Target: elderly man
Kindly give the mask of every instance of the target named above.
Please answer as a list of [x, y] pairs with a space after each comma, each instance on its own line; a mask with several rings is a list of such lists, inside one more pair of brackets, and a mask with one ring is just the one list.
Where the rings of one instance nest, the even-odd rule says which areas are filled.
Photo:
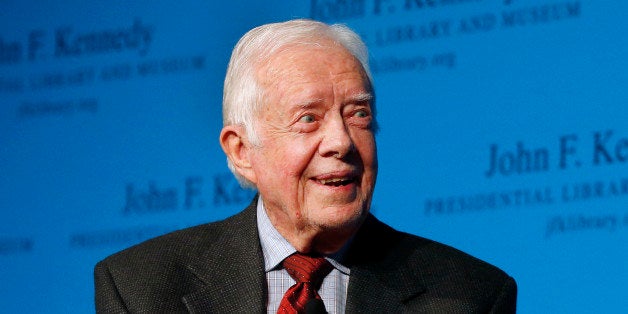
[[228, 158], [229, 167], [241, 182], [258, 190], [258, 197], [242, 212], [225, 220], [175, 232], [146, 242], [111, 256], [95, 266], [96, 306], [98, 312], [140, 312], [291, 313], [312, 312], [349, 313], [362, 312], [385, 313], [410, 312], [450, 313], [515, 313], [516, 285], [513, 279], [497, 268], [447, 246], [425, 239], [396, 231], [380, 222], [369, 213], [377, 172], [375, 101], [365, 46], [358, 36], [346, 27], [305, 20], [295, 20], [255, 28], [244, 35], [234, 49], [226, 76], [223, 103], [224, 127], [220, 135], [220, 143]]

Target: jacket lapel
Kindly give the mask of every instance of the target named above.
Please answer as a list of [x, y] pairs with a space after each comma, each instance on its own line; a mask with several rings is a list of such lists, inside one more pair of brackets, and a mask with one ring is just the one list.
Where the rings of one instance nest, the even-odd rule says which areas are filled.
[[[193, 262], [185, 266], [203, 283], [181, 298], [190, 313], [266, 313], [266, 287], [262, 253], [258, 235], [256, 217], [257, 199], [241, 213], [218, 224], [217, 228], [218, 232], [204, 237], [195, 248], [192, 248]], [[348, 313], [365, 312], [401, 312], [404, 303], [425, 291], [412, 268], [403, 263], [414, 249], [404, 246], [400, 234], [371, 216], [369, 216], [355, 238], [347, 254], [345, 263], [351, 270], [346, 311]]]
[[413, 249], [404, 244], [400, 233], [380, 222], [374, 216], [369, 216], [355, 238], [347, 255], [347, 264], [351, 270], [346, 311], [348, 313], [370, 312], [377, 313], [395, 313], [402, 312], [404, 303], [423, 293], [425, 289], [420, 280], [415, 273], [414, 268], [406, 264], [408, 254], [412, 254]]
[[183, 297], [183, 301], [190, 313], [260, 313], [265, 312], [266, 294], [266, 287], [262, 253], [259, 241], [256, 220], [256, 200], [251, 205], [241, 213], [218, 224], [217, 228], [218, 232], [211, 238], [207, 240], [207, 247], [198, 249], [198, 259], [186, 267], [205, 284]]

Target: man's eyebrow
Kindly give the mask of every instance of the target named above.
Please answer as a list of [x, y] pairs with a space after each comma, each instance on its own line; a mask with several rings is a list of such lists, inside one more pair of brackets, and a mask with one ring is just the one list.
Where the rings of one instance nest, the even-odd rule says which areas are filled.
[[[373, 100], [373, 94], [368, 92], [362, 92], [346, 97], [345, 103], [359, 103], [368, 102]], [[324, 103], [325, 100], [321, 98], [313, 98], [309, 99], [295, 103], [295, 109], [309, 109], [321, 104]]]
[[305, 109], [310, 108], [318, 104], [320, 104], [324, 102], [324, 99], [320, 98], [311, 98], [313, 99], [308, 99], [297, 103], [296, 106], [300, 108], [304, 108]]
[[313, 99], [309, 99], [301, 101], [295, 102], [291, 108], [288, 110], [291, 112], [296, 112], [304, 110], [309, 110], [314, 108], [318, 106], [324, 102], [324, 100], [319, 98], [311, 98]]
[[351, 96], [347, 97], [347, 101], [345, 101], [349, 103], [353, 102], [358, 103], [364, 102], [368, 102], [373, 100], [373, 96], [372, 93], [365, 92], [361, 92]]

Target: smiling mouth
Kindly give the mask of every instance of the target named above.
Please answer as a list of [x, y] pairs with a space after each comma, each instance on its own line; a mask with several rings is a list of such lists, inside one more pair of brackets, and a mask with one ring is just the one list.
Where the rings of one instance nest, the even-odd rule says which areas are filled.
[[356, 181], [355, 178], [332, 178], [328, 179], [323, 179], [315, 180], [319, 183], [323, 185], [330, 186], [338, 187], [341, 186], [345, 186], [353, 183]]

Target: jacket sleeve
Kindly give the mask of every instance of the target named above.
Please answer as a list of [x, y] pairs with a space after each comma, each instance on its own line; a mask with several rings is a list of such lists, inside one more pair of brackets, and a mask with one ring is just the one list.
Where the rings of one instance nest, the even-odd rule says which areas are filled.
[[96, 313], [129, 313], [118, 291], [112, 276], [105, 263], [101, 261], [95, 267], [94, 271], [95, 293], [95, 301]]
[[493, 306], [490, 313], [499, 314], [505, 314], [516, 313], [517, 293], [517, 286], [515, 281], [512, 277], [508, 277], [503, 286], [500, 294]]

